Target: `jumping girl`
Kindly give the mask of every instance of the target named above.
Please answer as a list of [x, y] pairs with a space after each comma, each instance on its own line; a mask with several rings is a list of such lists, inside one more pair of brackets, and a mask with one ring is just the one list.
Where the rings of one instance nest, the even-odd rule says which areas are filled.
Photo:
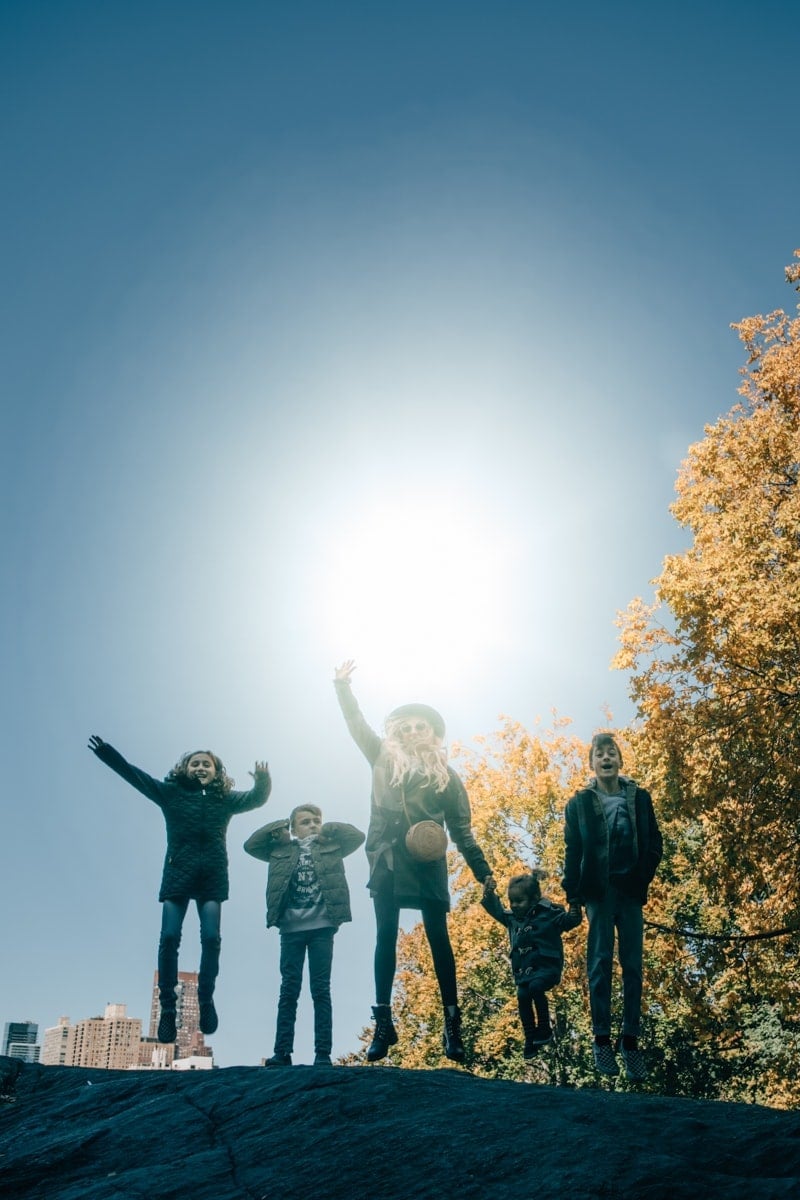
[[267, 762], [256, 762], [253, 773], [254, 787], [248, 792], [235, 791], [220, 759], [208, 750], [185, 754], [161, 782], [127, 762], [117, 750], [94, 734], [89, 739], [89, 748], [108, 766], [162, 809], [167, 829], [167, 849], [159, 896], [163, 906], [158, 958], [160, 1013], [158, 1040], [167, 1044], [176, 1040], [176, 987], [178, 980], [178, 953], [183, 923], [190, 900], [195, 900], [200, 921], [201, 955], [198, 983], [199, 1023], [202, 1033], [212, 1035], [219, 1025], [213, 999], [220, 954], [221, 903], [229, 896], [228, 864], [226, 833], [231, 816], [263, 806], [270, 794], [271, 782]]

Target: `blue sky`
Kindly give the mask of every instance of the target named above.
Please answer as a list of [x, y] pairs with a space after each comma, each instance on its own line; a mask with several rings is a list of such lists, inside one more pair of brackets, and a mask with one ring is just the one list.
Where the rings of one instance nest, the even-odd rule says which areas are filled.
[[[367, 826], [369, 772], [345, 733], [330, 682], [335, 662], [357, 658], [356, 692], [375, 726], [394, 705], [418, 697], [443, 709], [454, 742], [492, 732], [504, 713], [530, 724], [556, 710], [588, 738], [609, 704], [619, 724], [631, 718], [625, 679], [609, 671], [617, 611], [648, 588], [664, 556], [685, 544], [667, 509], [685, 448], [735, 402], [742, 353], [729, 322], [794, 302], [782, 274], [798, 239], [795, 60], [800, 20], [792, 2], [639, 4], [429, 3], [7, 2], [0, 6], [3, 179], [0, 202], [2, 240], [6, 686], [2, 727], [7, 774], [3, 884], [7, 917], [0, 1020], [82, 1018], [115, 1001], [146, 1018], [159, 924], [157, 893], [165, 838], [160, 813], [89, 756], [85, 740], [96, 731], [157, 777], [186, 749], [211, 746], [242, 786], [256, 757], [270, 760], [275, 788], [264, 821], [314, 799], [328, 816]], [[232, 899], [224, 909], [218, 1062], [256, 1062], [272, 1048], [277, 987], [277, 934], [263, 932], [263, 867], [240, 850], [262, 815], [250, 814], [230, 826]], [[338, 934], [334, 978], [336, 1053], [352, 1049], [370, 1013], [372, 928], [363, 855], [349, 860], [356, 921]], [[181, 966], [196, 967], [197, 930], [188, 916]], [[298, 1058], [310, 1053], [308, 1008], [299, 1016]]]

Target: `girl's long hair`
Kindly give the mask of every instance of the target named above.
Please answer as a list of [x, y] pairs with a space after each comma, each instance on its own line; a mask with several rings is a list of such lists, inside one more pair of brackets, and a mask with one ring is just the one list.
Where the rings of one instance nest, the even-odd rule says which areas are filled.
[[420, 780], [424, 786], [433, 786], [437, 793], [444, 792], [449, 782], [446, 755], [441, 739], [430, 729], [426, 739], [417, 741], [411, 751], [402, 741], [399, 735], [400, 727], [407, 722], [407, 717], [387, 719], [385, 727], [384, 749], [391, 768], [390, 780], [391, 786], [400, 786], [413, 776]]
[[197, 754], [203, 754], [207, 756], [213, 761], [216, 773], [209, 787], [215, 787], [224, 794], [230, 793], [234, 786], [234, 780], [227, 773], [221, 759], [215, 754], [208, 750], [195, 750], [184, 754], [170, 771], [165, 778], [166, 782], [184, 783], [188, 780], [187, 767], [189, 761]]

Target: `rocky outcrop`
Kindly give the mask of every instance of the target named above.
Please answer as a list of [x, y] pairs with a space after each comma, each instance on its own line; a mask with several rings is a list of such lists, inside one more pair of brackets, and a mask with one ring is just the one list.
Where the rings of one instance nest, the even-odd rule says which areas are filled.
[[594, 1090], [575, 1091], [476, 1078], [460, 1070], [410, 1071], [389, 1067], [298, 1067], [274, 1070], [251, 1067], [192, 1072], [126, 1072], [26, 1065], [16, 1082], [16, 1100], [0, 1106], [0, 1185], [8, 1200], [328, 1200], [434, 1199], [501, 1200], [528, 1196], [540, 1200], [674, 1200], [721, 1197], [727, 1200], [787, 1200], [800, 1195], [800, 1114], [762, 1108]]

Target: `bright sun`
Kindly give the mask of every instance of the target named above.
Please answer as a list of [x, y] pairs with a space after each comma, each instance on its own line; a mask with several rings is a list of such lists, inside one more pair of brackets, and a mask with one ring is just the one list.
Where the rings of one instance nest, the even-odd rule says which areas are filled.
[[319, 584], [325, 639], [341, 655], [377, 665], [395, 679], [421, 682], [446, 676], [451, 680], [466, 678], [476, 663], [504, 648], [508, 626], [506, 615], [512, 580], [513, 545], [511, 534], [489, 515], [475, 511], [466, 497], [433, 493], [422, 497], [416, 489], [412, 498], [383, 499], [368, 511], [337, 521], [335, 536], [327, 544]]

